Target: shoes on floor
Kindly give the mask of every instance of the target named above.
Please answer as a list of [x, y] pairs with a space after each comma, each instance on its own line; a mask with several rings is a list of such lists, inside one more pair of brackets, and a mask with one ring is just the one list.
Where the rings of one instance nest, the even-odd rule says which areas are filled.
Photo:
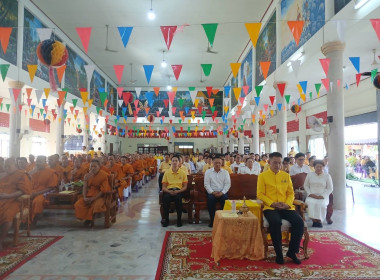
[[312, 227], [317, 227], [322, 228], [323, 226], [321, 222], [313, 222]]
[[284, 260], [282, 255], [280, 256], [276, 256], [276, 258], [275, 262], [278, 264], [284, 264]]
[[207, 226], [211, 228], [213, 227], [213, 223], [211, 223]]
[[169, 213], [174, 213], [174, 209], [171, 209], [170, 208]]
[[286, 256], [290, 258], [291, 260], [292, 258], [293, 263], [297, 264], [301, 264], [301, 260], [297, 258], [297, 255], [295, 254], [291, 254], [287, 253]]
[[168, 227], [169, 223], [168, 221], [165, 221], [161, 223], [162, 225], [162, 227]]
[[182, 227], [182, 221], [177, 221], [177, 227]]

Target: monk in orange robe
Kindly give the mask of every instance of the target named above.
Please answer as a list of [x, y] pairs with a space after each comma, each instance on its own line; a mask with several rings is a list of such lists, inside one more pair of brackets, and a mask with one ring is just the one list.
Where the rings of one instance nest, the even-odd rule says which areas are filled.
[[82, 159], [83, 158], [79, 157], [75, 160], [74, 165], [74, 167], [71, 173], [71, 181], [73, 182], [77, 182], [83, 180], [85, 175], [89, 172], [89, 169], [87, 169], [87, 165], [86, 164], [82, 164]]
[[59, 185], [58, 176], [54, 170], [46, 166], [46, 156], [38, 156], [36, 162], [36, 167], [29, 173], [32, 178], [32, 217], [33, 225], [35, 225], [37, 221], [36, 215], [40, 215], [43, 211], [44, 201], [45, 200], [43, 194], [55, 188]]
[[35, 168], [36, 164], [34, 155], [30, 154], [29, 157], [29, 163], [27, 167], [26, 171], [29, 172]]
[[129, 186], [130, 185], [132, 181], [132, 177], [134, 174], [134, 170], [131, 164], [128, 163], [126, 155], [121, 157], [121, 161], [122, 169], [124, 174], [124, 178], [123, 178], [126, 182], [127, 186]]
[[102, 193], [111, 191], [108, 181], [108, 175], [104, 171], [100, 170], [100, 162], [97, 160], [92, 160], [89, 173], [86, 174], [84, 178], [83, 193], [83, 197], [78, 200], [75, 204], [75, 214], [78, 219], [85, 220], [85, 225], [93, 225], [93, 218], [94, 214], [102, 212], [106, 210], [105, 200]]
[[135, 160], [132, 165], [135, 172], [135, 174], [133, 177], [133, 183], [135, 184], [139, 181], [143, 179], [143, 177], [145, 174], [144, 165], [142, 161], [140, 159], [140, 155], [137, 154], [135, 158]]
[[18, 169], [16, 162], [14, 158], [9, 158], [5, 161], [4, 168], [7, 175], [0, 180], [0, 252], [3, 248], [3, 242], [6, 237], [9, 230], [12, 224], [13, 219], [20, 210], [19, 202], [17, 200], [18, 197], [24, 194], [31, 194], [31, 183], [30, 178], [27, 173], [23, 170]]
[[65, 184], [71, 182], [71, 173], [73, 169], [73, 168], [69, 161], [67, 156], [65, 155], [63, 155], [61, 159], [61, 163], [62, 163], [61, 167], [63, 168], [63, 181]]
[[91, 161], [92, 161], [92, 158], [90, 154], [84, 156], [86, 156], [86, 161], [83, 161], [83, 163], [86, 169], [87, 167], [87, 170], [89, 170]]
[[58, 177], [58, 180], [59, 184], [63, 181], [64, 175], [64, 169], [59, 163], [59, 155], [55, 154], [48, 157], [48, 163], [49, 167], [55, 171]]
[[107, 167], [110, 171], [111, 174], [114, 174], [114, 182], [115, 186], [118, 190], [118, 193], [120, 201], [122, 201], [123, 197], [123, 193], [124, 189], [128, 187], [128, 186], [125, 180], [122, 179], [125, 177], [123, 170], [119, 164], [118, 166], [115, 162], [115, 159], [113, 155], [112, 155], [108, 157], [108, 163]]
[[16, 163], [18, 168], [26, 172], [28, 165], [27, 159], [24, 157], [20, 157], [16, 159]]

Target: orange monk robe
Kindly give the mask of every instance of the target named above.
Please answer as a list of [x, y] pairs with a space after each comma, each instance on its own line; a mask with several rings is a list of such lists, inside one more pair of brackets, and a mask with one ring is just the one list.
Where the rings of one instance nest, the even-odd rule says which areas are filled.
[[61, 167], [63, 168], [63, 180], [65, 184], [71, 182], [71, 173], [73, 169], [74, 168], [70, 165], [69, 165], [65, 167]]
[[154, 158], [153, 157], [149, 158], [150, 176], [151, 174], [151, 176], [157, 173], [157, 160]]
[[64, 178], [64, 169], [61, 165], [57, 164], [53, 169], [53, 171], [54, 169], [58, 177], [58, 182], [61, 183]]
[[144, 166], [142, 162], [143, 161], [137, 160], [132, 164], [134, 170], [137, 174], [136, 173], [133, 177], [133, 181], [134, 183], [140, 181], [143, 177], [144, 173], [145, 174], [144, 170]]
[[100, 168], [100, 169], [108, 174], [112, 173], [111, 172], [110, 167], [109, 169], [106, 165], [102, 165]]
[[[123, 166], [122, 165], [123, 174], [124, 172], [124, 177], [131, 176], [135, 175], [134, 174], [134, 170], [131, 164], [127, 163]], [[127, 186], [129, 186], [131, 183], [131, 177], [130, 177], [126, 179]]]
[[86, 165], [81, 165], [81, 167], [80, 168], [76, 170], [74, 169], [73, 171], [75, 170], [75, 173], [71, 175], [72, 176], [71, 181], [73, 182], [77, 182], [83, 180], [85, 175], [89, 172], [89, 170]]
[[89, 170], [90, 166], [90, 162], [86, 162], [88, 161], [84, 162], [83, 161], [82, 166], [84, 166], [85, 169]]
[[115, 183], [115, 187], [117, 187], [120, 200], [123, 198], [123, 193], [124, 189], [128, 187], [128, 186], [125, 180], [123, 180], [121, 179], [125, 177], [125, 175], [122, 169], [119, 165], [114, 164], [111, 168], [111, 166], [108, 167], [111, 173], [111, 174], [115, 174], [115, 178], [114, 176], [115, 182], [117, 179], [117, 183]]
[[[85, 202], [82, 196], [75, 204], [75, 214], [78, 219], [85, 220], [93, 220], [93, 215], [96, 213], [103, 212], [106, 210], [105, 201], [104, 197], [100, 197], [94, 201], [89, 205], [85, 203]], [[86, 197], [90, 198], [91, 197], [95, 197], [101, 192], [107, 192], [111, 191], [108, 181], [108, 174], [101, 170], [87, 181], [87, 190]]]
[[26, 169], [26, 172], [29, 172], [35, 168], [36, 164], [34, 161], [33, 163], [29, 163]]
[[[38, 171], [32, 175], [32, 194], [35, 193], [40, 192], [47, 189], [57, 187], [59, 183], [57, 174], [56, 173], [53, 169], [49, 168], [45, 168], [43, 169]], [[45, 200], [43, 194], [38, 194], [37, 196], [33, 198], [32, 205], [32, 221], [36, 215], [42, 213], [43, 211], [44, 200]]]
[[[20, 191], [24, 194], [31, 194], [32, 190], [30, 177], [26, 174], [24, 170], [17, 170], [11, 174], [8, 174], [0, 180], [0, 193], [10, 194], [15, 192]], [[5, 199], [0, 199], [0, 224], [12, 221], [16, 214], [20, 211], [20, 207], [17, 198]]]

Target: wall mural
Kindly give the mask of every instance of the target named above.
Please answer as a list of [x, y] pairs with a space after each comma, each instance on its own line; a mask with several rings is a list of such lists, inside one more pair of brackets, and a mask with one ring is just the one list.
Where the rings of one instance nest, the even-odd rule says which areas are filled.
[[67, 47], [69, 57], [66, 63], [65, 78], [65, 88], [68, 88], [68, 92], [78, 97], [82, 97], [80, 95], [79, 88], [87, 88], [87, 78], [84, 66], [87, 63], [82, 58], [69, 47]]
[[350, 2], [352, 1], [350, 0], [334, 0], [334, 11], [336, 15], [341, 9], [342, 9]]
[[[313, 36], [325, 23], [325, 0], [281, 0], [281, 63], [285, 62], [289, 57]], [[299, 44], [299, 46], [297, 46], [288, 26], [287, 21], [304, 21], [304, 25]]]
[[18, 1], [10, 0], [0, 0], [0, 26], [5, 27], [13, 27], [10, 37], [6, 53], [5, 55], [3, 51], [0, 47], [0, 58], [5, 60], [14, 65], [18, 64], [17, 63], [17, 39], [18, 27], [17, 29], [18, 23]]
[[269, 66], [268, 77], [276, 68], [276, 12], [274, 12], [266, 25], [262, 30], [258, 39], [256, 47], [256, 63], [255, 70], [256, 68], [255, 75], [255, 85], [259, 85], [264, 79], [260, 65], [260, 61], [271, 61], [270, 68]]
[[90, 98], [93, 99], [93, 105], [103, 108], [103, 104], [101, 104], [101, 102], [99, 92], [99, 88], [105, 88], [105, 79], [95, 70], [94, 70], [90, 85]]
[[235, 79], [232, 75], [231, 82], [231, 88], [230, 92], [231, 104], [231, 109], [235, 107], [238, 103], [238, 101], [235, 97], [233, 90], [233, 88], [237, 88], [238, 87], [238, 83], [240, 71], [239, 72], [236, 78]]
[[248, 85], [249, 87], [247, 95], [248, 94], [252, 91], [252, 74], [253, 70], [252, 65], [252, 48], [251, 48], [242, 62], [240, 70], [241, 76], [241, 85], [242, 87]]
[[108, 100], [109, 100], [107, 108], [108, 107], [109, 109], [111, 105], [113, 107], [115, 111], [115, 115], [116, 115], [117, 107], [118, 106], [117, 101], [117, 92], [116, 88], [114, 88], [111, 84], [107, 82], [107, 84]]

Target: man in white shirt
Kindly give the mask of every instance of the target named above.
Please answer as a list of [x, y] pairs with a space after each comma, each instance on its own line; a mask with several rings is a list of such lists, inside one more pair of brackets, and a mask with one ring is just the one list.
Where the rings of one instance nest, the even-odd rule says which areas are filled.
[[203, 168], [206, 163], [205, 162], [203, 158], [203, 154], [199, 154], [198, 156], [198, 160], [196, 164], [196, 173], [202, 173]]
[[207, 201], [210, 218], [210, 222], [209, 227], [213, 226], [216, 208], [216, 202], [220, 202], [222, 210], [224, 208], [225, 200], [229, 199], [228, 198], [227, 194], [230, 188], [231, 184], [230, 176], [227, 170], [221, 169], [222, 161], [219, 155], [214, 157], [213, 164], [213, 168], [209, 169], [205, 172], [204, 183], [205, 188], [208, 193]]
[[305, 162], [305, 154], [301, 153], [297, 153], [295, 156], [296, 164], [290, 167], [289, 173], [291, 176], [294, 175], [301, 173], [309, 173], [310, 171], [310, 170], [309, 166], [304, 164]]
[[251, 174], [259, 175], [259, 174], [261, 171], [261, 167], [259, 163], [253, 160], [255, 159], [251, 158], [252, 157], [246, 159], [246, 163], [245, 166], [240, 166], [238, 172], [240, 174], [248, 174], [253, 175]]
[[230, 165], [231, 170], [236, 174], [239, 168], [245, 165], [241, 161], [241, 155], [239, 154], [238, 153], [235, 157], [235, 161], [234, 163]]

